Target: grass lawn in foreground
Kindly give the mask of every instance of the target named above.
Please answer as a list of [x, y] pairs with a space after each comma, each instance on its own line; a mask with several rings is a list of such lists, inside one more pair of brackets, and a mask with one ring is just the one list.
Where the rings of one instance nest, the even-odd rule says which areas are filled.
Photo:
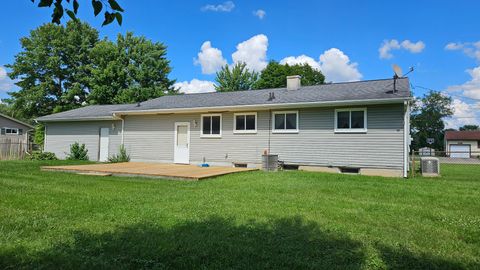
[[388, 178], [290, 171], [274, 173], [252, 172], [234, 174], [197, 182], [190, 182], [137, 178], [85, 176], [55, 172], [43, 172], [38, 169], [42, 165], [79, 164], [65, 161], [48, 162], [4, 161], [0, 163], [0, 269], [37, 268], [51, 269], [91, 268], [122, 269], [130, 268], [241, 269], [474, 269], [480, 269], [480, 166], [475, 165], [459, 170], [453, 165], [442, 165], [442, 177], [433, 179], [422, 178], [412, 179]]

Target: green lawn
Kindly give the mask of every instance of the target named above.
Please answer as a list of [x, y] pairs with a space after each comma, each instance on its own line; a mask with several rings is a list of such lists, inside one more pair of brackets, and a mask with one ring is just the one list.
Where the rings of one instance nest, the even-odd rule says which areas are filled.
[[39, 165], [70, 164], [66, 162], [51, 162], [8, 161], [0, 163], [0, 269], [37, 268], [86, 269], [99, 268], [116, 269], [120, 268], [253, 269], [347, 269], [433, 269], [480, 269], [480, 166], [455, 168], [442, 165], [442, 179], [401, 179], [301, 172], [294, 171], [273, 173], [255, 172], [240, 173], [197, 182], [186, 182], [152, 179], [84, 176], [53, 172], [40, 172]]

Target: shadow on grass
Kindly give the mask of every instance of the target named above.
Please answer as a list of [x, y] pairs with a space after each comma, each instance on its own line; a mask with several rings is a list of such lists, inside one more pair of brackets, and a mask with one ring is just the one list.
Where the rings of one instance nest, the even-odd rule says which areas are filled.
[[[221, 218], [213, 217], [203, 221], [189, 222], [169, 228], [165, 228], [150, 224], [139, 224], [118, 228], [104, 234], [97, 234], [86, 231], [77, 231], [73, 233], [73, 239], [59, 243], [38, 253], [29, 253], [22, 249], [12, 250], [8, 252], [0, 251], [0, 269], [125, 269], [359, 269], [368, 264], [363, 245], [359, 242], [337, 234], [321, 230], [316, 223], [305, 222], [300, 218], [282, 219], [267, 223], [252, 222], [248, 224], [238, 225], [231, 221]], [[475, 265], [466, 266], [436, 258], [414, 255], [407, 250], [376, 246], [387, 269], [452, 269], [475, 268]]]
[[422, 255], [413, 253], [405, 248], [400, 247], [396, 248], [381, 246], [377, 247], [377, 248], [382, 258], [388, 269], [408, 269], [412, 270], [417, 269], [440, 269], [444, 270], [451, 269], [480, 269], [480, 263], [467, 263], [453, 262], [446, 259], [424, 254]]
[[270, 223], [252, 223], [244, 225], [237, 225], [226, 219], [214, 217], [203, 221], [186, 223], [169, 228], [164, 228], [147, 224], [141, 224], [120, 228], [108, 233], [94, 234], [84, 231], [75, 232], [73, 241], [56, 245], [51, 248], [35, 254], [26, 254], [20, 250], [0, 254], [0, 268], [19, 269], [17, 268], [73, 269], [126, 269], [151, 268], [198, 269], [250, 269], [254, 268], [285, 269], [299, 268], [350, 269], [360, 269], [364, 260], [364, 255], [360, 243], [322, 231], [318, 227], [315, 223], [306, 223], [299, 218], [278, 220]]

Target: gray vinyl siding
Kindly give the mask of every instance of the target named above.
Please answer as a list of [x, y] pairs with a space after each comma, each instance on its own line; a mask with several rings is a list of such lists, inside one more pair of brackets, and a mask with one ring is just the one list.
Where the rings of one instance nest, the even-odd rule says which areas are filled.
[[[402, 169], [403, 163], [403, 104], [367, 106], [367, 133], [361, 134], [342, 134], [334, 132], [334, 112], [336, 108], [321, 108], [299, 109], [299, 132], [295, 134], [271, 134], [270, 153], [279, 155], [279, 159], [287, 163], [303, 165], [367, 167], [374, 168], [389, 168]], [[190, 122], [191, 129], [190, 138], [190, 159], [192, 163], [206, 162], [225, 163], [239, 162], [260, 163], [262, 154], [268, 147], [270, 113], [266, 111], [257, 111], [257, 134], [233, 134], [233, 113], [222, 113], [222, 138], [200, 138], [201, 114], [181, 114], [138, 116], [125, 116], [125, 145], [133, 160], [145, 160], [169, 162], [173, 162], [174, 150], [174, 122]]]
[[331, 166], [336, 167], [343, 166], [381, 168], [395, 168], [401, 169], [403, 165], [403, 105], [390, 105], [386, 106], [367, 106], [367, 133], [334, 133], [334, 108], [306, 109], [299, 111], [299, 134], [272, 134], [271, 143], [271, 154], [279, 154], [279, 159], [291, 164]]
[[27, 131], [32, 129], [31, 128], [15, 121], [13, 121], [0, 115], [0, 128], [11, 128], [22, 129], [24, 134], [20, 135], [1, 135], [0, 133], [0, 138], [13, 138], [22, 140], [26, 141], [28, 134], [27, 136]]
[[[85, 144], [88, 151], [89, 160], [98, 161], [99, 149], [100, 128], [110, 128], [109, 145], [109, 156], [118, 153], [121, 142], [121, 121], [79, 121], [77, 122], [64, 122], [46, 123], [46, 136], [44, 148], [44, 151], [49, 152], [53, 152], [59, 159], [64, 159], [69, 151], [71, 144], [78, 142], [81, 144]], [[114, 128], [112, 130], [112, 124], [114, 124]]]

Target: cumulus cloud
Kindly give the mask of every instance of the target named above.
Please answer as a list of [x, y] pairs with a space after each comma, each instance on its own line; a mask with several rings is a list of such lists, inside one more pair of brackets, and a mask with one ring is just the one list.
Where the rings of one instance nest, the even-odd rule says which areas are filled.
[[266, 12], [264, 10], [260, 9], [253, 11], [253, 15], [259, 18], [259, 19], [263, 19], [266, 15]]
[[0, 66], [0, 92], [6, 92], [11, 90], [14, 85], [14, 82], [7, 76], [7, 72], [5, 68], [2, 66]]
[[464, 54], [479, 61], [480, 61], [480, 41], [476, 41], [478, 42], [453, 42], [449, 43], [445, 46], [445, 50], [455, 51], [456, 50], [462, 51]]
[[195, 93], [200, 93], [215, 92], [215, 90], [214, 83], [211, 81], [207, 81], [195, 79], [192, 79], [189, 83], [189, 81], [178, 82], [174, 84], [174, 87], [178, 89], [182, 93], [190, 94]]
[[200, 65], [202, 69], [202, 74], [212, 74], [219, 70], [223, 66], [227, 64], [227, 60], [223, 58], [222, 51], [216, 48], [212, 47], [210, 41], [206, 41], [201, 45], [201, 50], [198, 54], [196, 59], [194, 59], [194, 65]]
[[231, 12], [235, 7], [235, 6], [234, 2], [230, 1], [223, 2], [225, 3], [214, 5], [216, 4], [208, 4], [202, 7], [201, 10], [204, 11], [223, 12]]
[[460, 85], [456, 85], [448, 87], [446, 91], [455, 92], [461, 91], [465, 97], [466, 97], [480, 101], [480, 66], [473, 69], [468, 69], [466, 72], [470, 74], [471, 79], [468, 81]]
[[393, 57], [393, 55], [390, 51], [403, 49], [408, 51], [411, 53], [419, 53], [423, 51], [425, 47], [425, 43], [423, 41], [413, 42], [409, 41], [411, 40], [405, 40], [401, 42], [395, 39], [391, 39], [393, 40], [384, 40], [380, 48], [379, 49], [379, 57], [382, 59], [389, 59]]
[[250, 70], [259, 71], [263, 70], [267, 65], [267, 58], [268, 40], [267, 36], [263, 34], [260, 34], [238, 44], [236, 47], [237, 50], [232, 54], [232, 59], [234, 64], [240, 62], [244, 62]]
[[356, 81], [361, 79], [362, 75], [358, 69], [358, 63], [352, 62], [348, 56], [342, 51], [336, 48], [331, 48], [319, 56], [319, 60], [317, 61], [311, 57], [305, 55], [295, 56], [297, 57], [291, 56], [285, 58], [280, 61], [281, 64], [287, 64], [291, 65], [298, 64], [309, 64], [313, 68], [322, 71], [328, 81], [338, 82], [351, 81]]
[[463, 125], [474, 124], [480, 124], [480, 116], [478, 112], [477, 104], [468, 103], [457, 98], [454, 98], [452, 104], [453, 109], [454, 107], [454, 115], [451, 117], [445, 120], [446, 128], [452, 128], [457, 129]]

